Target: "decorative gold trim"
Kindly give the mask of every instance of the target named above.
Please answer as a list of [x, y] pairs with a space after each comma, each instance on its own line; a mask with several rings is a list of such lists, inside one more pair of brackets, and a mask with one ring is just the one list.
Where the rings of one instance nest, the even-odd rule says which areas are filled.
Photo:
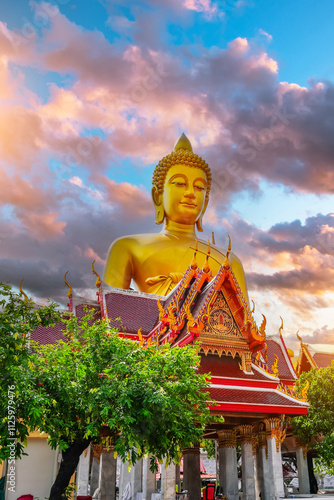
[[26, 304], [28, 303], [29, 299], [26, 293], [23, 291], [21, 286], [23, 281], [25, 280], [23, 278], [20, 282], [19, 286], [20, 294], [22, 294], [24, 296], [24, 300]]
[[227, 429], [219, 430], [217, 431], [218, 437], [218, 441], [219, 447], [225, 447], [236, 448], [237, 440], [237, 433], [236, 428], [232, 428], [234, 429]]
[[237, 430], [241, 443], [246, 443], [253, 444], [253, 432], [254, 426], [248, 424], [237, 426]]
[[94, 267], [95, 259], [94, 260], [92, 263], [92, 270], [93, 274], [95, 274], [97, 278], [96, 281], [96, 287], [99, 288], [101, 287], [101, 279], [99, 275], [96, 271]]

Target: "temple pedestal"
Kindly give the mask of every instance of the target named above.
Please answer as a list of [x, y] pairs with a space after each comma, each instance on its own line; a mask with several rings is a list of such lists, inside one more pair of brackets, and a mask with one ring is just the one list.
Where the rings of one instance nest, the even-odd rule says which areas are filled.
[[165, 469], [165, 462], [163, 462], [161, 470], [161, 500], [175, 500], [175, 496], [176, 474], [176, 466], [173, 462]]
[[227, 496], [229, 500], [238, 500], [239, 496], [238, 491], [237, 457], [236, 452], [236, 431], [233, 429], [228, 429], [226, 430], [218, 431], [219, 455], [219, 482], [225, 496]]
[[296, 451], [297, 465], [298, 470], [299, 492], [301, 494], [309, 494], [310, 492], [310, 485], [309, 474], [308, 469], [307, 458], [304, 454], [304, 450], [302, 448], [298, 448]]
[[183, 450], [183, 489], [188, 491], [188, 496], [189, 500], [199, 500], [201, 496], [201, 487], [200, 464], [200, 450], [199, 446], [191, 448], [187, 448]]
[[142, 478], [143, 486], [143, 495], [142, 500], [151, 500], [151, 496], [156, 490], [156, 473], [151, 471], [150, 468], [150, 457], [143, 459], [143, 480]]
[[79, 460], [77, 476], [77, 495], [88, 495], [89, 474], [90, 462], [90, 453], [91, 449], [89, 445], [86, 450], [82, 453]]
[[116, 500], [116, 460], [113, 454], [113, 450], [109, 451], [104, 451], [101, 453], [100, 462], [99, 480], [100, 492], [100, 500]]

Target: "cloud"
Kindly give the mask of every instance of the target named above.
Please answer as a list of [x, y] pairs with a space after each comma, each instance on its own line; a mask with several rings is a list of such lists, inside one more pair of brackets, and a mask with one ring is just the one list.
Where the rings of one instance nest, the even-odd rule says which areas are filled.
[[325, 325], [320, 328], [316, 330], [310, 335], [302, 335], [303, 343], [322, 344], [333, 344], [334, 340], [334, 330], [333, 328], [329, 328], [328, 325]]

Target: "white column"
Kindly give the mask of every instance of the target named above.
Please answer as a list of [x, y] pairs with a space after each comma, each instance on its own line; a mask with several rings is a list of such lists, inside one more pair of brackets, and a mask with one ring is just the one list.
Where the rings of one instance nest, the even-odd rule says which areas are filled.
[[89, 474], [90, 460], [90, 444], [85, 451], [81, 454], [79, 461], [77, 475], [77, 495], [88, 495]]
[[99, 487], [100, 485], [100, 500], [115, 500], [116, 496], [116, 460], [113, 454], [113, 449], [109, 451], [104, 451], [101, 453], [100, 460]]
[[176, 474], [176, 465], [173, 463], [169, 464], [167, 468], [165, 468], [165, 460], [162, 465], [161, 472], [161, 500], [175, 500], [175, 496]]
[[220, 486], [222, 487], [223, 493], [230, 500], [239, 500], [238, 489], [237, 461], [236, 448], [236, 429], [226, 429], [218, 431], [219, 453], [219, 472]]
[[280, 440], [281, 436], [281, 420], [276, 418], [265, 419], [267, 441], [268, 457], [266, 461], [268, 466], [268, 474], [264, 475], [265, 490], [269, 492], [269, 496], [266, 496], [265, 500], [276, 500], [284, 497], [284, 492], [283, 473], [281, 453], [281, 444]]
[[150, 457], [143, 459], [143, 500], [151, 500], [151, 496], [156, 490], [156, 473], [151, 471], [150, 468]]
[[142, 493], [142, 483], [143, 465], [143, 461], [144, 460], [140, 459], [131, 467], [131, 478], [132, 496], [132, 500], [136, 500], [137, 497], [137, 493]]
[[302, 494], [309, 494], [310, 492], [310, 487], [309, 474], [308, 469], [307, 458], [304, 454], [304, 450], [301, 448], [297, 448], [296, 453], [298, 473], [299, 489], [299, 493]]
[[243, 500], [253, 500], [256, 498], [255, 487], [255, 477], [256, 473], [255, 469], [253, 451], [252, 437], [252, 433], [253, 427], [250, 425], [242, 425], [238, 429], [240, 436], [241, 445], [242, 463], [242, 480]]
[[99, 487], [99, 467], [100, 469], [99, 459], [95, 456], [94, 455], [92, 462], [91, 472], [90, 491], [90, 495], [92, 496], [97, 488]]
[[[129, 463], [127, 462], [121, 462], [120, 474], [119, 483], [119, 500], [122, 500], [125, 488], [128, 487], [128, 483], [130, 485], [129, 487], [131, 488], [131, 468], [129, 471]], [[132, 494], [132, 489], [131, 491], [131, 496]]]

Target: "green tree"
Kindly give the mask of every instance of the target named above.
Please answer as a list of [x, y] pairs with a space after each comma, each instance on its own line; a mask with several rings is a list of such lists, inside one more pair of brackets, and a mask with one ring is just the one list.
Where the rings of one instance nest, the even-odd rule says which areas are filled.
[[[62, 451], [62, 460], [58, 474], [50, 493], [50, 500], [60, 500], [78, 463], [79, 457], [90, 442], [101, 442], [104, 428], [119, 455], [133, 463], [145, 454], [150, 454], [161, 460], [167, 456], [169, 460], [178, 459], [182, 449], [200, 440], [205, 425], [209, 416], [205, 401], [206, 395], [203, 389], [207, 386], [206, 378], [196, 372], [199, 362], [196, 347], [172, 348], [168, 344], [158, 348], [154, 346], [144, 348], [132, 341], [119, 337], [118, 333], [110, 328], [108, 322], [97, 319], [92, 320], [92, 313], [88, 313], [82, 320], [72, 315], [62, 319], [67, 342], [60, 341], [52, 345], [31, 345], [33, 351], [29, 354], [26, 339], [22, 338], [19, 358], [24, 358], [24, 370], [18, 369], [14, 374], [17, 398], [20, 402], [16, 416], [28, 430], [38, 429], [47, 433], [51, 448], [59, 447]], [[7, 419], [2, 421], [0, 458], [4, 459], [9, 454], [5, 447], [8, 443]], [[7, 362], [1, 370], [3, 380], [9, 380], [9, 365]], [[12, 342], [13, 334], [10, 328], [5, 331], [8, 341]], [[28, 434], [17, 433], [18, 442]], [[23, 307], [23, 301], [16, 297], [16, 301]], [[17, 448], [18, 455], [23, 449]], [[50, 315], [50, 311], [46, 311], [45, 316]]]
[[299, 436], [301, 442], [316, 449], [318, 456], [316, 460], [317, 469], [321, 469], [327, 473], [332, 474], [334, 467], [334, 436], [333, 432], [334, 428], [334, 365], [325, 368], [315, 369], [302, 373], [297, 383], [296, 388], [300, 391], [309, 383], [307, 395], [310, 405], [307, 415], [296, 417], [292, 420], [292, 425], [295, 434]]

